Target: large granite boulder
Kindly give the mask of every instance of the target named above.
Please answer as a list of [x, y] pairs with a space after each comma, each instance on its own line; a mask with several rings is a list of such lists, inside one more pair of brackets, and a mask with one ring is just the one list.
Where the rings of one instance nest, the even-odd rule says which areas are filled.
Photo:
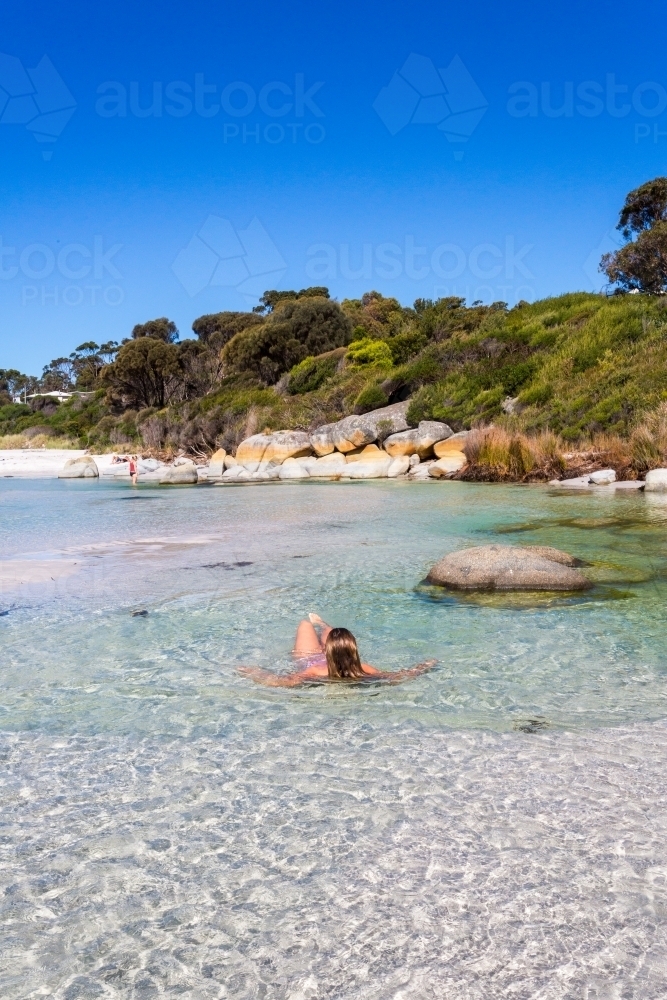
[[271, 435], [259, 434], [255, 434], [241, 442], [237, 449], [236, 456], [236, 460], [238, 464], [242, 465], [251, 472], [256, 472], [260, 464], [270, 443]]
[[667, 492], [667, 469], [660, 468], [647, 472], [645, 478], [645, 492]]
[[272, 433], [269, 437], [269, 442], [262, 460], [280, 464], [287, 459], [310, 455], [312, 451], [309, 435], [303, 431], [296, 431], [285, 430]]
[[467, 590], [482, 590], [579, 591], [587, 589], [593, 585], [574, 565], [574, 560], [568, 554], [546, 547], [516, 547], [493, 544], [452, 552], [433, 566], [425, 580], [429, 583], [452, 589]]
[[324, 425], [309, 435], [313, 449], [319, 457], [329, 454], [335, 449], [344, 453], [348, 453], [379, 440], [384, 440], [387, 436], [400, 431], [407, 430], [409, 426], [405, 416], [409, 403], [405, 401], [380, 408], [365, 414], [349, 416], [333, 424]]
[[470, 432], [466, 431], [456, 433], [445, 439], [439, 441], [434, 444], [434, 451], [436, 458], [440, 459], [452, 453], [462, 454], [466, 439]]
[[429, 472], [430, 468], [433, 463], [428, 461], [409, 466], [410, 467], [408, 475], [411, 480], [420, 481], [418, 480], [425, 481], [430, 479]]
[[196, 465], [192, 462], [189, 462], [164, 468], [159, 479], [159, 483], [163, 485], [188, 485], [198, 483], [198, 473]]
[[227, 454], [225, 449], [221, 448], [216, 451], [211, 457], [209, 461], [207, 472], [208, 479], [221, 478], [225, 468], [225, 461]]
[[589, 477], [592, 485], [610, 485], [616, 481], [616, 474], [614, 469], [605, 469], [593, 472]]
[[275, 463], [269, 462], [262, 462], [257, 470], [250, 475], [251, 481], [270, 481], [278, 479], [281, 466]]
[[410, 467], [410, 458], [407, 456], [400, 456], [392, 460], [387, 472], [387, 478], [395, 478], [407, 474]]
[[465, 455], [461, 452], [452, 452], [436, 460], [430, 464], [429, 471], [429, 475], [433, 478], [446, 478], [453, 475], [465, 466], [467, 460]]
[[287, 458], [310, 455], [312, 451], [309, 435], [305, 432], [284, 430], [266, 434], [256, 434], [246, 439], [238, 446], [236, 454], [236, 462], [245, 467], [252, 473], [260, 470], [260, 463], [265, 462], [280, 464]]
[[244, 466], [237, 464], [225, 470], [222, 477], [221, 483], [250, 481], [251, 473]]
[[301, 462], [294, 458], [289, 458], [279, 467], [279, 477], [281, 480], [310, 479], [308, 468]]
[[425, 459], [432, 456], [435, 444], [451, 436], [453, 432], [447, 424], [437, 421], [421, 421], [417, 428], [393, 434], [386, 438], [384, 442], [384, 448], [391, 457], [409, 456], [416, 453], [421, 459]]
[[310, 476], [314, 478], [340, 479], [345, 472], [347, 464], [345, 460], [345, 456], [339, 452], [334, 452], [317, 459], [312, 465], [307, 466]]
[[357, 462], [382, 461], [387, 458], [387, 453], [375, 444], [369, 444], [362, 448], [349, 452], [344, 456], [347, 463]]
[[363, 479], [386, 478], [392, 461], [390, 456], [378, 449], [377, 450], [378, 454], [373, 454], [369, 455], [367, 460], [358, 460], [346, 463], [345, 469], [343, 473], [344, 478], [353, 479]]
[[314, 452], [319, 457], [323, 457], [333, 452], [335, 448], [333, 441], [333, 428], [337, 425], [333, 423], [321, 426], [311, 433], [310, 438], [310, 442]]
[[71, 478], [97, 478], [99, 475], [99, 471], [94, 459], [90, 456], [85, 455], [68, 460], [58, 475], [58, 478], [68, 479]]

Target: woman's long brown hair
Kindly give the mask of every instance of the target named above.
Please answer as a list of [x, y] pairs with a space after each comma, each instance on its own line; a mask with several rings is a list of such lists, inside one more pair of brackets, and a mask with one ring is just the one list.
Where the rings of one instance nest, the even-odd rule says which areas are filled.
[[332, 628], [327, 637], [325, 644], [325, 650], [329, 679], [346, 679], [363, 677], [364, 673], [360, 659], [356, 641], [351, 632], [345, 628]]

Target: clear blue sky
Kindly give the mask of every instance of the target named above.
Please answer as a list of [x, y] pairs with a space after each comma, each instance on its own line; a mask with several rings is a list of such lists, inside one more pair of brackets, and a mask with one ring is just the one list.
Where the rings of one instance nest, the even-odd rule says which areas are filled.
[[0, 238], [0, 365], [39, 374], [44, 363], [88, 340], [122, 339], [137, 322], [166, 314], [187, 337], [193, 318], [210, 311], [250, 308], [263, 288], [326, 284], [337, 297], [356, 297], [373, 287], [408, 304], [416, 298], [458, 293], [472, 299], [509, 301], [602, 286], [595, 270], [628, 189], [666, 171], [667, 125], [666, 8], [658, 2], [584, 4], [392, 2], [301, 3], [137, 2], [51, 4], [38, 0], [30, 5], [11, 5], [3, 14], [0, 69]]

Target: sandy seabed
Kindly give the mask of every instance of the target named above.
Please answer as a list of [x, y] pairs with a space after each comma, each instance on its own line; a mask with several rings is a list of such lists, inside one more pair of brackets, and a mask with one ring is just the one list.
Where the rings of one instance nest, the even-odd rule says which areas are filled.
[[[26, 584], [0, 593], [0, 992], [1, 1000], [184, 997], [194, 1000], [660, 1000], [667, 995], [667, 803], [667, 677], [663, 643], [667, 627], [667, 498], [657, 495], [569, 495], [542, 487], [407, 484], [392, 482], [282, 484], [277, 490], [131, 490], [111, 481], [0, 480], [0, 549]], [[434, 595], [419, 586], [430, 564], [448, 551], [490, 540], [553, 545], [581, 557], [599, 582], [578, 599], [525, 604], [494, 596], [475, 601]], [[439, 661], [435, 671], [404, 685], [315, 686], [298, 690], [262, 689], [237, 672], [242, 663], [289, 671], [295, 624], [310, 609], [353, 630], [368, 661], [393, 670], [431, 656]], [[54, 562], [73, 573], [52, 580]]]

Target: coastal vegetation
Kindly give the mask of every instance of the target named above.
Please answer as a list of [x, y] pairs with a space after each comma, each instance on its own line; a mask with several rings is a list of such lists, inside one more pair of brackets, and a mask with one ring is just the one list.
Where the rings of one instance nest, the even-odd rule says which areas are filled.
[[[629, 474], [639, 474], [667, 458], [667, 199], [667, 178], [657, 178], [628, 195], [618, 225], [628, 243], [600, 263], [621, 294], [571, 293], [509, 308], [505, 302], [467, 305], [462, 298], [418, 299], [409, 308], [375, 290], [337, 303], [325, 287], [266, 292], [252, 311], [202, 315], [192, 322], [193, 337], [181, 339], [174, 323], [164, 316], [135, 326], [126, 340], [99, 345], [91, 340], [46, 366], [40, 379], [0, 369], [0, 444], [65, 444], [96, 449], [139, 449], [164, 456], [181, 452], [204, 456], [221, 447], [232, 453], [243, 438], [263, 429], [313, 429], [322, 424], [408, 399], [410, 424], [429, 419], [447, 422], [454, 430], [475, 429], [467, 444], [469, 475], [480, 478], [517, 479], [548, 476], [576, 466], [593, 453], [611, 458]], [[46, 392], [75, 392], [61, 404]]]

